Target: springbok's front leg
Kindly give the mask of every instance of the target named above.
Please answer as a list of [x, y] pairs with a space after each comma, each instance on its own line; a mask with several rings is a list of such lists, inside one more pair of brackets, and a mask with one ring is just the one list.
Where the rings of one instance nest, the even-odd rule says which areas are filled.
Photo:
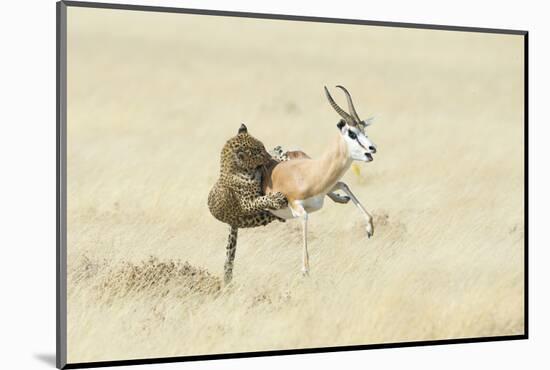
[[342, 196], [338, 194], [333, 192], [328, 192], [327, 195], [330, 199], [336, 203], [345, 204], [346, 204], [349, 202], [350, 198], [349, 196]]
[[297, 202], [293, 202], [290, 206], [292, 213], [296, 216], [300, 218], [302, 222], [303, 240], [303, 245], [302, 268], [302, 272], [303, 276], [309, 276], [309, 257], [307, 247], [307, 230], [308, 214], [304, 208], [301, 204]]
[[373, 235], [374, 231], [373, 222], [373, 218], [371, 214], [366, 210], [356, 197], [351, 191], [347, 184], [343, 182], [337, 182], [333, 188], [332, 191], [338, 190], [342, 190], [344, 192], [350, 197], [352, 201], [363, 214], [365, 217], [367, 224], [366, 228], [367, 234], [369, 238]]

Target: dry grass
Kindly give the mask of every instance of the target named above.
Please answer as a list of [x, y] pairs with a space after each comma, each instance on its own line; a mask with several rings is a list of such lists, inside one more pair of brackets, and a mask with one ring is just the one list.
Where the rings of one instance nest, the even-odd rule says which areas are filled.
[[[68, 215], [68, 360], [75, 362], [483, 336], [518, 334], [523, 332], [523, 103], [522, 38], [515, 36], [336, 25], [69, 8]], [[323, 210], [310, 216], [311, 277], [300, 277], [301, 236], [298, 221], [239, 232], [234, 282], [227, 288], [220, 285], [228, 229], [210, 216], [206, 206], [207, 192], [217, 177], [219, 149], [243, 121], [268, 146], [298, 147], [317, 157], [336, 133], [336, 116], [325, 101], [321, 86], [342, 83], [352, 91], [360, 114], [378, 116], [369, 133], [379, 149], [374, 162], [364, 165], [360, 177], [348, 172], [344, 179], [375, 216], [375, 236], [367, 240], [361, 216], [352, 206], [327, 203]]]

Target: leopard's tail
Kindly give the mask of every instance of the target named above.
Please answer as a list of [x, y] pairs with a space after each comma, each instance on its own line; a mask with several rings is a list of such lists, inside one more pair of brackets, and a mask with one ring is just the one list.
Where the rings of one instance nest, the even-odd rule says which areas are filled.
[[225, 284], [229, 284], [232, 279], [233, 267], [237, 244], [238, 228], [234, 226], [230, 226], [230, 230], [227, 243], [226, 250], [226, 259], [224, 267], [224, 278]]

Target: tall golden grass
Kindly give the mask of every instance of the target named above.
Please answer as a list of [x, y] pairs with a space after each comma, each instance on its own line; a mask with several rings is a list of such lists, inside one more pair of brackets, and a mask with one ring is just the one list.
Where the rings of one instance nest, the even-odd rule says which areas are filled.
[[[250, 351], [521, 334], [523, 330], [524, 295], [523, 40], [519, 36], [121, 11], [69, 8], [68, 74], [68, 361], [79, 362]], [[233, 282], [226, 288], [221, 282], [228, 228], [211, 217], [206, 206], [207, 192], [217, 177], [220, 148], [242, 123], [269, 147], [299, 148], [317, 157], [336, 134], [337, 117], [323, 97], [323, 85], [343, 84], [350, 90], [360, 115], [377, 117], [367, 132], [378, 147], [374, 162], [361, 166], [361, 174], [347, 173], [344, 179], [375, 217], [375, 237], [367, 239], [362, 218], [353, 205], [326, 204], [324, 209], [309, 218], [311, 276], [303, 279], [300, 273], [301, 235], [299, 222], [274, 223], [266, 227], [240, 231]]]

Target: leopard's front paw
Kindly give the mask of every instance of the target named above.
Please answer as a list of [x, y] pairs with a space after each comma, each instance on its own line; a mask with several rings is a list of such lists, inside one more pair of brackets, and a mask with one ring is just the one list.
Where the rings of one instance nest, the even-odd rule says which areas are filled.
[[281, 193], [281, 192], [277, 192], [273, 194], [272, 193], [272, 197], [274, 205], [274, 209], [276, 210], [284, 208], [288, 206], [288, 201], [284, 194]]
[[269, 152], [274, 156], [281, 156], [283, 153], [282, 147], [280, 146], [276, 146]]

